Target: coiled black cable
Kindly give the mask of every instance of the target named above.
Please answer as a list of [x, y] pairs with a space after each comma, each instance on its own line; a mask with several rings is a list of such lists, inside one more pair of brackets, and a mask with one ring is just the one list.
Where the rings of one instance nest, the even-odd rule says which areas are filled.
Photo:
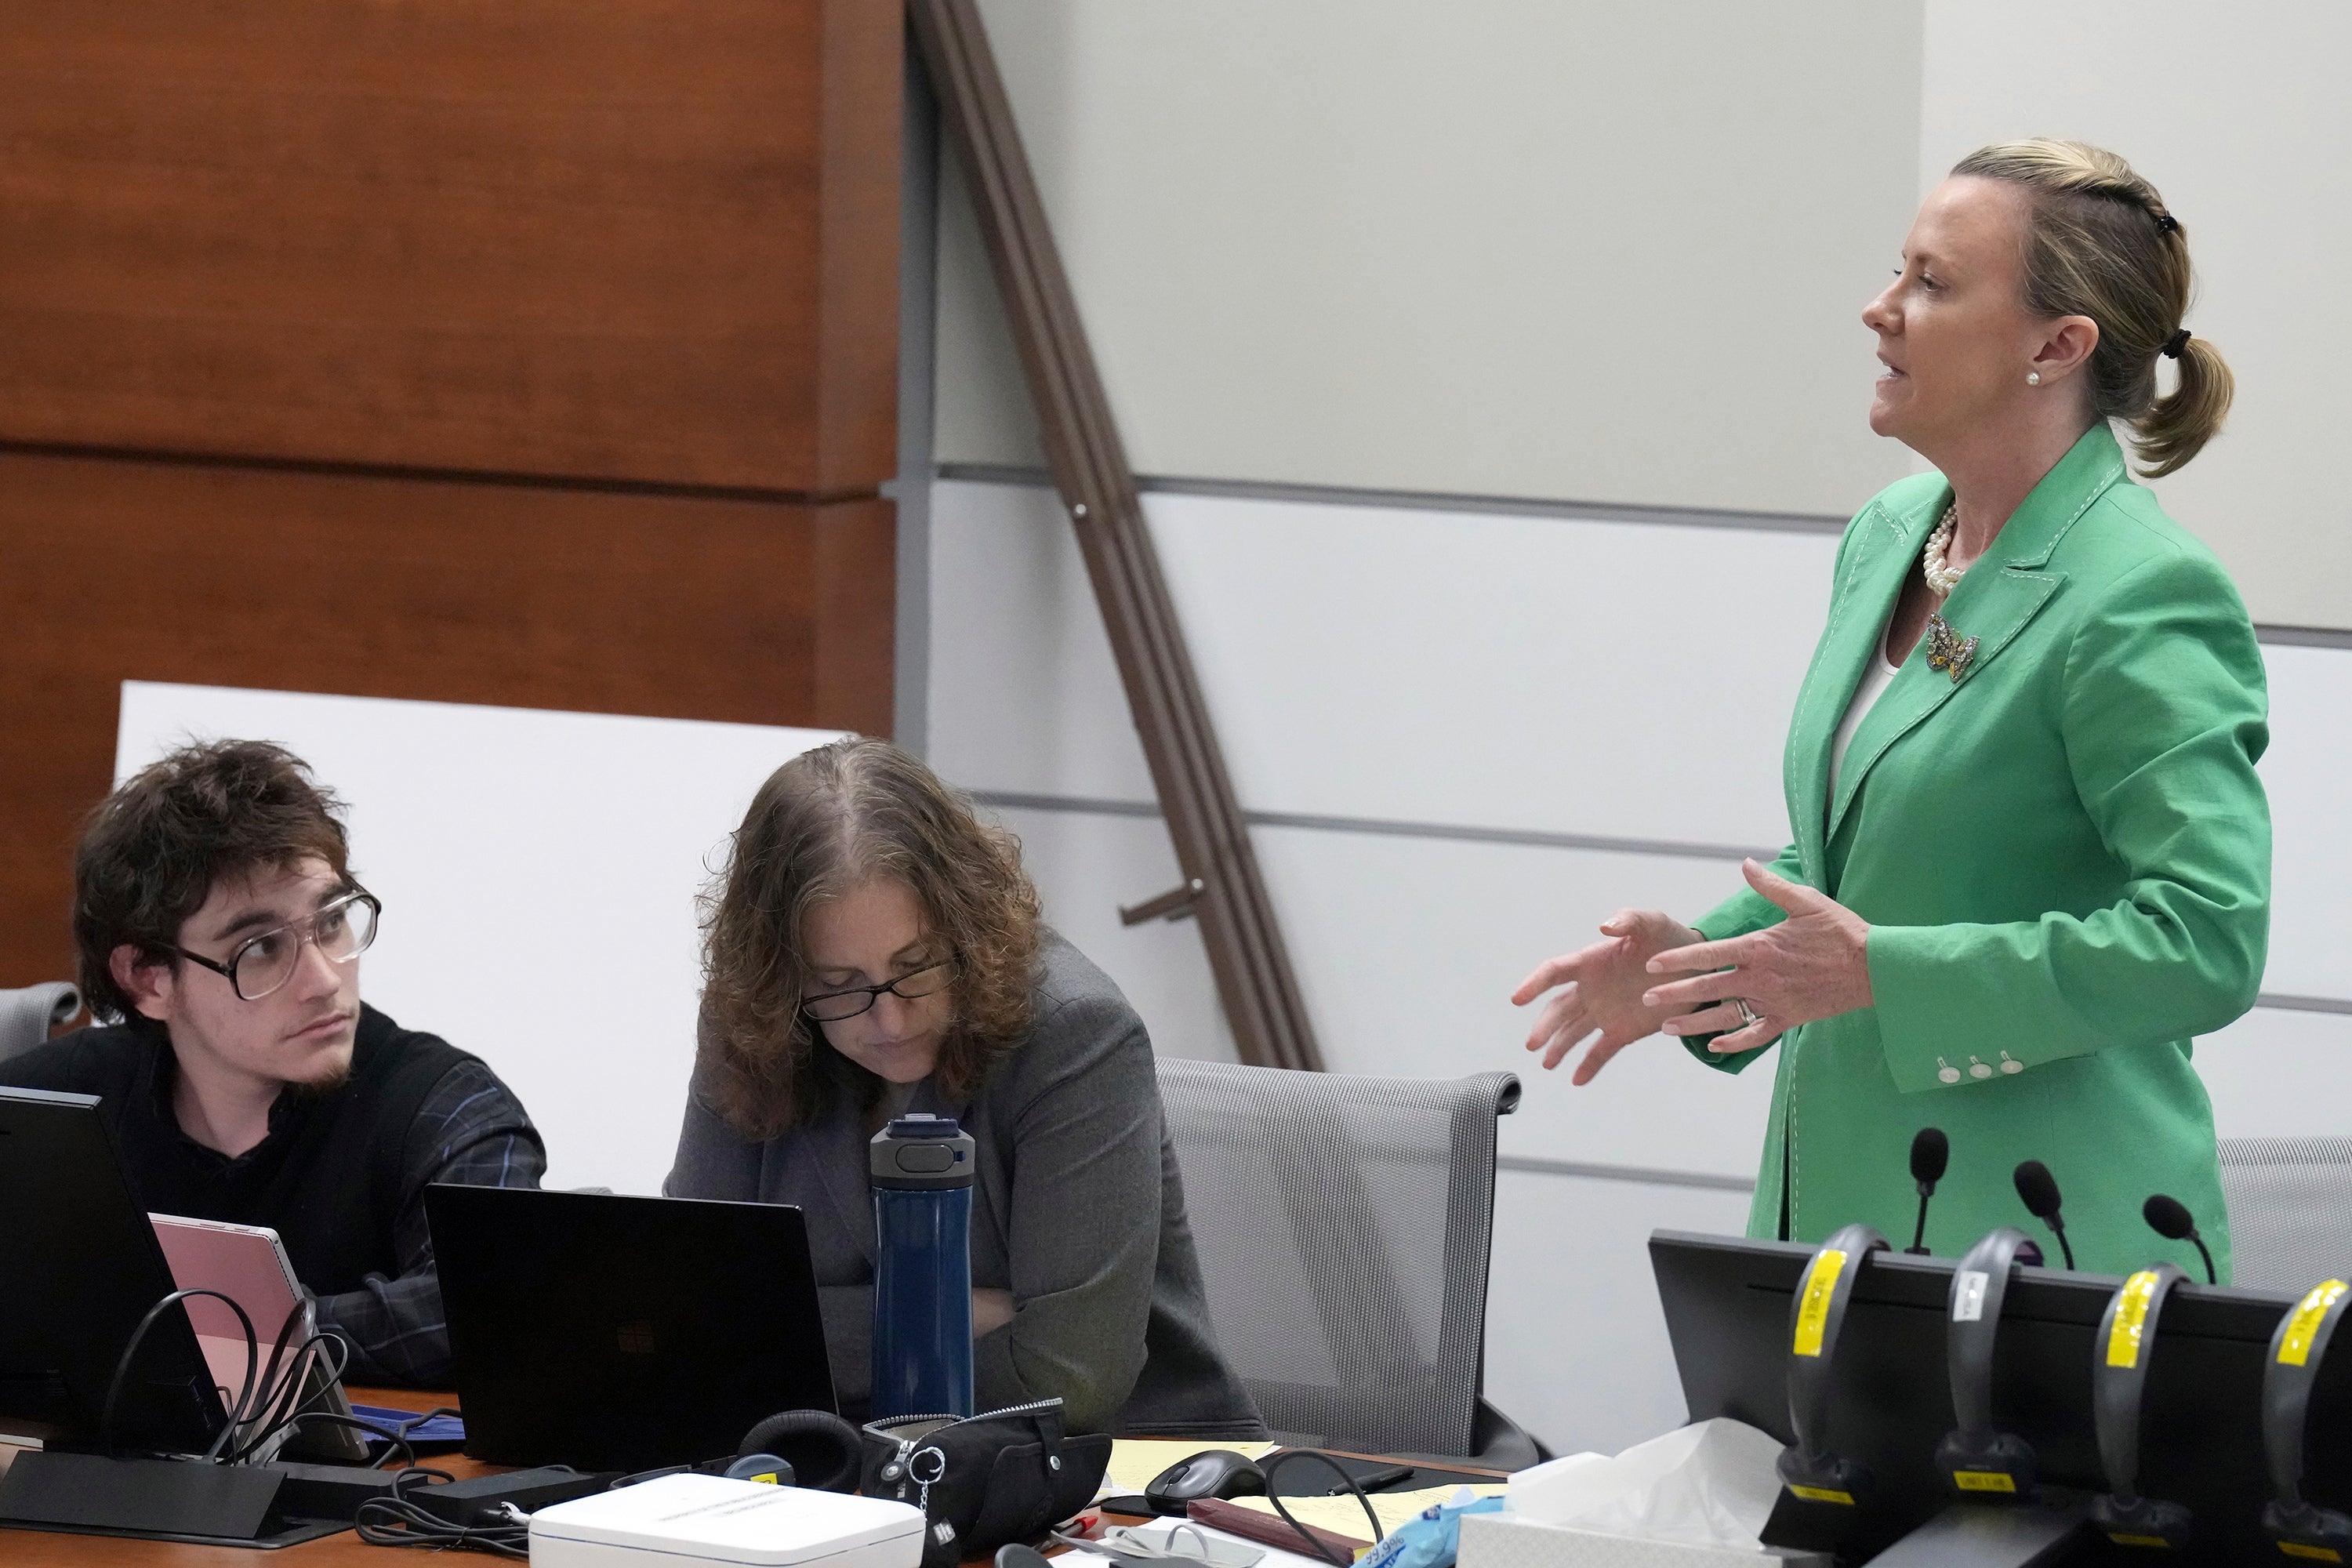
[[1375, 1509], [1356, 1477], [1330, 1455], [1316, 1449], [1294, 1448], [1280, 1450], [1259, 1462], [1258, 1469], [1265, 1480], [1268, 1500], [1285, 1522], [1307, 1543], [1316, 1556], [1337, 1568], [1349, 1568], [1349, 1561], [1290, 1515], [1273, 1482], [1279, 1468], [1288, 1461], [1303, 1458], [1317, 1460], [1333, 1471], [1360, 1503], [1371, 1525], [1371, 1542], [1376, 1545], [1386, 1533]]

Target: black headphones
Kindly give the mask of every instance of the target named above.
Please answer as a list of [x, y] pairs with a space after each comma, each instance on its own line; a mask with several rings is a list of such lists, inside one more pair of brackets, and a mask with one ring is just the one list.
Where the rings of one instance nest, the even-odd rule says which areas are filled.
[[2100, 1456], [2110, 1490], [2093, 1502], [2093, 1520], [2116, 1545], [2179, 1550], [2186, 1545], [2192, 1519], [2183, 1505], [2140, 1497], [2136, 1491], [2142, 1398], [2162, 1309], [2173, 1286], [2186, 1277], [2180, 1268], [2166, 1261], [2133, 1274], [2110, 1300], [2093, 1347], [2092, 1366], [2094, 1414]]
[[2034, 1492], [2036, 1460], [2032, 1448], [2021, 1438], [1993, 1427], [1991, 1394], [1994, 1352], [2000, 1314], [2012, 1268], [2019, 1261], [2040, 1265], [2042, 1257], [2037, 1245], [2016, 1226], [2001, 1226], [1986, 1235], [1969, 1252], [1955, 1270], [1948, 1296], [1948, 1368], [1958, 1426], [1937, 1446], [1937, 1466], [1956, 1493], [1964, 1500], [1981, 1502], [2023, 1501]]
[[[836, 1415], [813, 1408], [782, 1412], [761, 1420], [746, 1434], [739, 1447], [739, 1460], [727, 1472], [731, 1475], [750, 1461], [773, 1461], [782, 1455], [782, 1483], [836, 1492], [853, 1492], [862, 1479], [865, 1444], [860, 1430]], [[741, 1479], [762, 1479], [747, 1472]], [[810, 1478], [795, 1481], [795, 1474]]]
[[2305, 1501], [2300, 1493], [2307, 1407], [2322, 1359], [2352, 1291], [2343, 1280], [2329, 1279], [2310, 1290], [2283, 1319], [2271, 1342], [2263, 1385], [2262, 1412], [2264, 1447], [2274, 1495], [2263, 1512], [2263, 1526], [2286, 1555], [2332, 1562], [2352, 1562], [2352, 1518]]
[[1864, 1465], [1830, 1451], [1826, 1442], [1834, 1354], [1854, 1285], [1870, 1253], [1887, 1250], [1890, 1244], [1874, 1228], [1858, 1223], [1840, 1229], [1814, 1253], [1792, 1301], [1788, 1382], [1790, 1422], [1797, 1441], [1780, 1455], [1777, 1468], [1790, 1495], [1805, 1502], [1858, 1510], [1867, 1496], [1871, 1478]]

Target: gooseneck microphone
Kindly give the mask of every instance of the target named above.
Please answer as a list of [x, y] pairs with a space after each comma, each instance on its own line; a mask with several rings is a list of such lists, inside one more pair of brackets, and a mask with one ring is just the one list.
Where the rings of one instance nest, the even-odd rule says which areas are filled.
[[2018, 1164], [2013, 1174], [2015, 1187], [2026, 1208], [2051, 1228], [2059, 1242], [2066, 1268], [2073, 1270], [2075, 1265], [2065, 1234], [2061, 1211], [2062, 1199], [2057, 1184], [2047, 1167], [2042, 1162], [2030, 1160]]
[[2195, 1246], [2202, 1260], [2210, 1286], [2217, 1283], [2217, 1273], [2212, 1258], [2187, 1206], [2175, 1198], [2161, 1194], [2149, 1196], [2144, 1205], [2143, 1215], [2147, 1224], [2159, 1236], [2174, 1241], [2188, 1240]]
[[1906, 1249], [1906, 1255], [1927, 1256], [1930, 1250], [1924, 1245], [1924, 1232], [1929, 1201], [1948, 1168], [1949, 1149], [1948, 1137], [1939, 1128], [1922, 1128], [1915, 1136], [1909, 1156], [1910, 1170], [1920, 1197], [1913, 1246]]

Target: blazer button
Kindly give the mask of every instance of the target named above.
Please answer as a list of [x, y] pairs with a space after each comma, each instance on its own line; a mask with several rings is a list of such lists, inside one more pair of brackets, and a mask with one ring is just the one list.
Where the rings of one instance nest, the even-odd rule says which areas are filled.
[[1993, 1068], [1972, 1057], [1969, 1071], [1970, 1076], [1979, 1079], [1990, 1079], [1993, 1072]]
[[1958, 1082], [1962, 1076], [1959, 1070], [1939, 1058], [1939, 1071], [1937, 1076], [1941, 1081], [1947, 1084], [1953, 1084]]
[[2022, 1071], [2025, 1064], [2011, 1058], [2005, 1050], [2001, 1055], [2000, 1071], [2005, 1074], [2015, 1074]]

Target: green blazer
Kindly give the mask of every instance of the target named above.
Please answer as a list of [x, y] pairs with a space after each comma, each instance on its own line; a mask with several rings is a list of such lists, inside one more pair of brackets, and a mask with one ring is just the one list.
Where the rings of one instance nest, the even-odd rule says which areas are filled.
[[[2139, 1217], [2148, 1194], [2167, 1192], [2189, 1205], [2228, 1279], [2227, 1230], [2210, 1101], [2191, 1063], [2190, 1037], [2218, 1030], [2251, 1007], [2265, 964], [2271, 854], [2269, 810], [2254, 767], [2267, 742], [2265, 672], [2247, 611], [2221, 564], [2128, 477], [2116, 437], [2099, 423], [2044, 477], [1948, 600], [1944, 618], [1977, 646], [1959, 679], [1933, 668], [1924, 635], [1855, 732], [1831, 795], [1831, 743], [1885, 621], [1951, 493], [1938, 473], [1898, 481], [1861, 510], [1840, 545], [1828, 621], [1794, 708], [1783, 778], [1794, 839], [1774, 870], [1827, 892], [1866, 920], [1874, 1006], [1804, 1026], [1783, 1037], [1749, 1234], [1779, 1237], [1812, 1241], [1857, 1220], [1907, 1246], [1917, 1208], [1906, 1159], [1915, 1132], [1932, 1124], [1949, 1135], [1952, 1160], [1930, 1212], [1927, 1245], [1955, 1257], [1992, 1226], [2015, 1223], [2058, 1253], [2015, 1194], [2011, 1173], [2021, 1160], [2042, 1159], [2057, 1178], [2079, 1267], [2118, 1275], [2166, 1257], [2201, 1278], [2193, 1249], [2161, 1240]], [[1710, 939], [1760, 930], [1783, 916], [1745, 888], [1695, 923]], [[1693, 1041], [1700, 1059], [1737, 1073], [1767, 1049], [1718, 1058]]]

